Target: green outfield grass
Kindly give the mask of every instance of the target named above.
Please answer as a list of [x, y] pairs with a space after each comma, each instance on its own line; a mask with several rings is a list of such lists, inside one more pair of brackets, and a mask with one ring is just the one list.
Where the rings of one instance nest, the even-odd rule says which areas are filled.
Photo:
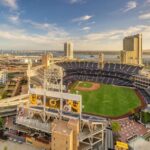
[[[131, 111], [135, 108], [141, 105], [140, 100], [133, 89], [128, 88], [124, 87], [120, 87], [111, 85], [100, 84], [100, 88], [98, 90], [85, 92], [86, 91], [79, 91], [79, 95], [80, 93], [82, 95], [83, 103], [84, 109], [83, 107], [83, 112], [91, 113], [99, 115], [104, 115], [108, 116], [115, 117], [126, 114], [127, 113]], [[76, 93], [75, 89], [74, 89], [79, 82], [75, 82], [71, 87], [71, 91], [72, 93]], [[84, 86], [84, 84], [87, 89], [87, 82], [82, 82], [82, 86]]]

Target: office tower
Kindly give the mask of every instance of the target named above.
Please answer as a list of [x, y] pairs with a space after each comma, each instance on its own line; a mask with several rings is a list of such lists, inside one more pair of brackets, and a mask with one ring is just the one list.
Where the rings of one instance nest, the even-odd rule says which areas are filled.
[[73, 43], [71, 42], [68, 42], [64, 43], [64, 53], [65, 57], [69, 59], [73, 59]]
[[142, 65], [142, 34], [136, 34], [138, 35], [128, 36], [130, 37], [125, 37], [123, 41], [123, 51], [121, 51], [121, 63], [124, 64], [140, 65]]

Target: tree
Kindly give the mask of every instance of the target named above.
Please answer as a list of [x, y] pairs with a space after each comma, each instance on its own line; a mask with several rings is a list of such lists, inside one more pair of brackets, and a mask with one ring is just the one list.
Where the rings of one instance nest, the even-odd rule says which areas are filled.
[[3, 128], [4, 122], [4, 121], [0, 116], [0, 128]]
[[112, 122], [111, 124], [112, 130], [114, 133], [114, 141], [118, 141], [119, 137], [120, 138], [119, 132], [121, 129], [121, 127], [120, 123], [116, 122]]
[[142, 112], [141, 115], [142, 113], [141, 118], [142, 116], [142, 122], [145, 123], [145, 124], [150, 122], [150, 113], [148, 112]]
[[113, 132], [118, 133], [121, 129], [121, 125], [117, 122], [112, 122], [111, 124]]

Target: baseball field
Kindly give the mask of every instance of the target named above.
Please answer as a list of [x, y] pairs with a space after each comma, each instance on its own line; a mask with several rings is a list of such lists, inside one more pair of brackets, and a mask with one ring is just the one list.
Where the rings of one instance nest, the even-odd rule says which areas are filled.
[[78, 90], [78, 93], [82, 95], [83, 111], [83, 112], [88, 113], [92, 113], [92, 114], [105, 116], [116, 117], [126, 114], [129, 112], [133, 111], [133, 110], [141, 105], [141, 102], [139, 98], [136, 94], [135, 90], [130, 88], [111, 85], [102, 84], [89, 82], [78, 81], [71, 85], [70, 89], [72, 93], [76, 93]]

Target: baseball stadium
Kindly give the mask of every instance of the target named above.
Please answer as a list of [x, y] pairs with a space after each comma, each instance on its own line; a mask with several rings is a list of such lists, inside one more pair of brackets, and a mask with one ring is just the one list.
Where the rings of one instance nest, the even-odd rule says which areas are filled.
[[[147, 74], [145, 69], [142, 63], [141, 55], [142, 49], [140, 42], [141, 42], [141, 35], [134, 35], [134, 38], [139, 40], [139, 48], [132, 52], [129, 50], [122, 51], [120, 57], [120, 62], [118, 63], [105, 61], [103, 53], [99, 53], [98, 58], [96, 59], [81, 59], [73, 57], [73, 49], [71, 49], [71, 45], [67, 45], [71, 43], [65, 43], [64, 49], [64, 53], [65, 57], [54, 58], [52, 54], [46, 56], [42, 58], [42, 63], [48, 67], [50, 63], [59, 67], [63, 69], [62, 79], [63, 79], [62, 83], [65, 87], [62, 92], [73, 94], [77, 94], [82, 96], [82, 109], [83, 113], [88, 114], [110, 118], [120, 118], [128, 116], [134, 113], [138, 112], [146, 107], [150, 102], [149, 97], [150, 93], [149, 84], [149, 79], [146, 78], [145, 74]], [[35, 85], [43, 86], [43, 75], [40, 80], [41, 73], [42, 74], [39, 68], [39, 72], [37, 68], [37, 76], [31, 79]], [[124, 46], [128, 40], [133, 37], [128, 37], [124, 39]], [[128, 47], [124, 47], [124, 49], [128, 49]], [[131, 56], [134, 58], [131, 60]], [[70, 110], [70, 108], [67, 109]]]
[[77, 93], [82, 95], [83, 103], [83, 112], [102, 116], [115, 118], [124, 116], [128, 115], [145, 107], [148, 102], [148, 95], [145, 91], [134, 86], [134, 76], [138, 74], [143, 67], [138, 66], [107, 63], [105, 64], [103, 69], [100, 69], [98, 63], [90, 61], [65, 61], [58, 64], [65, 69], [64, 83], [67, 87], [67, 90], [72, 93]]

